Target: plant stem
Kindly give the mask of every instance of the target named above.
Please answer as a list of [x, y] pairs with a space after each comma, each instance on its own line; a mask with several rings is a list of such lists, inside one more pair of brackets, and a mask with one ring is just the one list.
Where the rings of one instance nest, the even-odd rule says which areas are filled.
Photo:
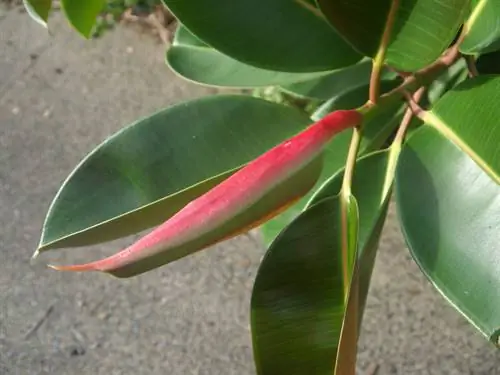
[[427, 86], [431, 83], [460, 57], [460, 54], [457, 43], [449, 49], [437, 60], [432, 64], [415, 73], [411, 76], [407, 77], [401, 85], [389, 92], [380, 96], [377, 103], [372, 103], [370, 100], [365, 104], [357, 110], [364, 115], [365, 122], [371, 119], [378, 113], [380, 109], [390, 105], [405, 98], [405, 93], [412, 93], [422, 86]]
[[351, 197], [351, 187], [353, 174], [361, 139], [361, 127], [354, 127], [346, 163], [340, 195], [341, 195], [341, 212], [342, 234], [341, 244], [342, 250], [342, 273], [344, 289], [344, 295], [346, 302], [349, 295], [351, 276], [350, 268], [351, 264], [349, 233], [350, 232], [349, 213]]
[[[404, 139], [412, 118], [416, 109], [414, 105], [412, 108], [412, 103], [418, 105], [418, 103], [421, 99], [425, 91], [425, 87], [420, 87], [414, 94], [412, 98], [409, 102], [408, 107], [405, 113], [401, 123], [395, 136], [393, 143], [393, 145], [397, 144], [400, 148], [402, 146]], [[421, 108], [417, 109], [421, 111]]]
[[477, 69], [474, 57], [470, 55], [464, 55], [463, 57], [467, 65], [467, 68], [469, 73], [469, 77], [472, 78], [476, 77], [480, 74], [479, 73]]
[[346, 163], [341, 191], [343, 196], [346, 200], [351, 196], [351, 186], [353, 174], [360, 143], [361, 139], [361, 128], [357, 127], [353, 128], [353, 134], [351, 140], [348, 152]]
[[387, 170], [384, 182], [381, 203], [384, 202], [391, 189], [395, 174], [397, 164], [405, 136], [414, 114], [414, 109], [411, 103], [418, 103], [425, 92], [425, 87], [420, 87], [413, 96], [412, 100], [408, 102], [408, 107], [404, 115], [395, 137], [390, 147]]
[[378, 50], [373, 62], [372, 72], [371, 74], [369, 90], [369, 101], [376, 104], [380, 95], [380, 78], [383, 67], [387, 49], [389, 44], [396, 15], [399, 4], [399, 0], [392, 0], [387, 19]]

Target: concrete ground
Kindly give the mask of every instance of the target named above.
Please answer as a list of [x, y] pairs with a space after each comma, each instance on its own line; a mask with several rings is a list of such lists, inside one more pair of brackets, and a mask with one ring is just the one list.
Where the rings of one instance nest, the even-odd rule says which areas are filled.
[[[244, 236], [146, 275], [127, 281], [91, 274], [68, 274], [51, 271], [40, 265], [31, 266], [29, 259], [37, 244], [40, 228], [47, 208], [62, 180], [81, 158], [105, 137], [136, 118], [173, 103], [207, 94], [209, 90], [185, 83], [168, 71], [163, 62], [163, 48], [150, 37], [128, 29], [119, 29], [98, 41], [87, 42], [80, 39], [58, 18], [51, 25], [52, 38], [25, 14], [15, 10], [0, 14], [0, 374], [102, 375], [135, 374], [209, 375], [254, 374], [248, 323], [249, 290], [263, 249], [254, 237]], [[410, 258], [392, 212], [382, 241], [367, 308], [361, 342], [360, 373], [374, 363], [381, 364], [379, 374], [423, 375], [464, 374], [491, 375], [500, 374], [500, 354], [447, 305], [422, 276]], [[104, 246], [97, 246], [93, 258], [103, 253]], [[56, 253], [61, 261], [67, 253]]]

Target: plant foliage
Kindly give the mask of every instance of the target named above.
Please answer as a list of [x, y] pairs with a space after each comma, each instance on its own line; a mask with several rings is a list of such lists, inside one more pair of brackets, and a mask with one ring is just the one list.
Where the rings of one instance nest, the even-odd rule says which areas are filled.
[[[107, 271], [118, 263], [125, 269], [150, 270], [260, 225], [269, 247], [255, 281], [251, 303], [251, 326], [257, 374], [264, 375], [289, 374], [354, 375], [357, 340], [379, 239], [393, 191], [402, 229], [412, 256], [432, 284], [445, 299], [490, 341], [499, 345], [500, 327], [500, 74], [498, 67], [500, 52], [500, 7], [497, 0], [162, 0], [180, 22], [172, 45], [166, 52], [166, 64], [180, 76], [194, 83], [225, 88], [259, 89], [255, 96], [274, 97], [273, 102], [245, 95], [223, 95], [177, 104], [127, 126], [95, 148], [69, 175], [52, 202], [44, 224], [38, 253], [57, 248], [71, 248], [107, 241], [160, 225], [157, 229], [114, 258], [81, 266], [52, 266], [57, 269]], [[104, 7], [103, 0], [82, 1], [62, 0], [62, 5], [69, 22], [82, 35], [89, 38]], [[46, 26], [52, 3], [47, 0], [23, 0], [32, 18]], [[117, 10], [140, 3], [116, 1]], [[140, 272], [125, 272], [116, 276], [129, 277]]]

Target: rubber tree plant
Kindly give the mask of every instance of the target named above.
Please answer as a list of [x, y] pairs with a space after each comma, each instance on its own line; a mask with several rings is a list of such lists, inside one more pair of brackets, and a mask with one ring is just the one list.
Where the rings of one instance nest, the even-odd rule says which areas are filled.
[[[122, 251], [105, 259], [81, 265], [50, 265], [57, 270], [104, 272], [120, 278], [132, 277], [152, 270], [259, 226], [268, 247], [255, 280], [251, 300], [251, 330], [257, 374], [355, 374], [357, 340], [380, 235], [393, 195], [401, 226], [413, 259], [443, 297], [491, 342], [498, 345], [500, 330], [500, 78], [497, 74], [500, 45], [500, 3], [496, 0], [164, 0], [164, 5], [176, 16], [180, 25], [166, 55], [166, 63], [176, 74], [199, 84], [231, 88], [280, 87], [283, 91], [324, 102], [311, 117], [295, 108], [244, 95], [217, 95], [174, 105], [128, 125], [91, 151], [67, 177], [49, 208], [36, 255], [58, 248], [75, 248], [120, 238], [149, 228], [158, 227]], [[65, 15], [76, 31], [88, 38], [104, 0], [61, 0]], [[51, 0], [24, 0], [29, 13], [45, 26], [51, 7]]]

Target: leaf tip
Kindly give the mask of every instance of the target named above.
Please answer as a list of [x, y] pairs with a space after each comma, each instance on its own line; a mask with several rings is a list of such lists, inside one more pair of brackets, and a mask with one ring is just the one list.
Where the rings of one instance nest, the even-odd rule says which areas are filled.
[[90, 264], [72, 265], [58, 265], [48, 264], [47, 267], [59, 271], [80, 272], [89, 271], [93, 271], [97, 270], [94, 266], [93, 264], [89, 263]]
[[40, 254], [40, 250], [38, 247], [38, 250], [37, 248], [31, 257], [31, 261], [35, 261], [38, 257]]

